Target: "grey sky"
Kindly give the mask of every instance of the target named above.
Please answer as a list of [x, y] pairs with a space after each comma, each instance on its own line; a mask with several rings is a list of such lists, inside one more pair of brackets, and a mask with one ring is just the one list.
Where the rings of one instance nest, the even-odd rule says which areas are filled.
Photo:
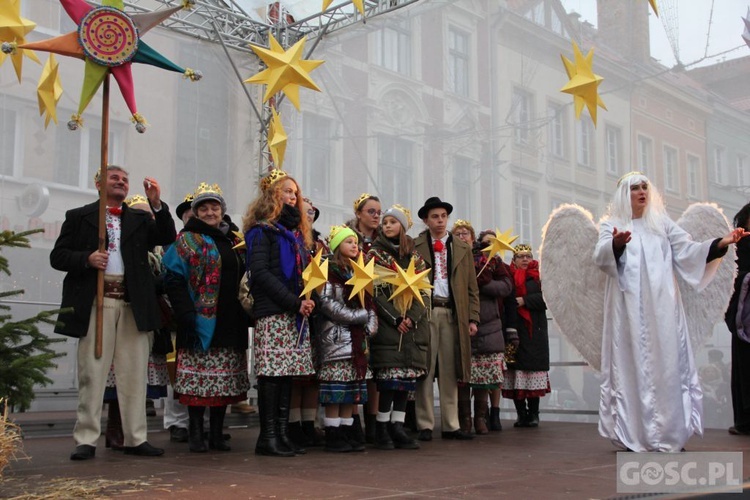
[[[710, 56], [737, 48], [714, 59], [702, 61], [694, 66], [702, 66], [723, 58], [730, 59], [750, 55], [750, 49], [745, 44], [741, 36], [744, 28], [742, 17], [746, 16], [749, 2], [745, 0], [656, 0], [660, 10], [660, 19], [651, 13], [651, 36], [652, 56], [670, 68], [676, 63], [667, 34], [669, 29], [679, 34], [678, 50], [682, 64], [689, 65], [702, 59], [706, 53], [706, 46], [708, 41], [708, 55]], [[579, 12], [584, 19], [596, 26], [596, 0], [560, 0], [567, 10]], [[638, 1], [647, 2], [647, 0], [621, 0], [625, 1]], [[709, 30], [709, 18], [713, 19]]]

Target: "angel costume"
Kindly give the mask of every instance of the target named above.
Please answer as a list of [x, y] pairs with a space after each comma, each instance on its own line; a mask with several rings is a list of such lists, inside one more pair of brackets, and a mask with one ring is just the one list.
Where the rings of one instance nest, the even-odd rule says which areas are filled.
[[715, 260], [727, 251], [717, 249], [718, 239], [695, 243], [688, 233], [667, 217], [663, 217], [664, 235], [649, 229], [641, 219], [632, 219], [631, 239], [620, 253], [613, 250], [613, 228], [625, 229], [611, 220], [602, 220], [594, 256], [595, 262], [606, 275], [601, 364], [602, 378], [599, 429], [600, 434], [617, 444], [637, 452], [653, 451], [679, 452], [693, 434], [702, 435], [702, 392], [693, 355], [683, 303], [676, 279], [677, 274], [694, 289], [702, 290], [712, 279], [721, 260]]

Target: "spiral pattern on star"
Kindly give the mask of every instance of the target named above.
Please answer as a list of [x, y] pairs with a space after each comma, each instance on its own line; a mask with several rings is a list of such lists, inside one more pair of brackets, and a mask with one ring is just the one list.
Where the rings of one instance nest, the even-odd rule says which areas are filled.
[[138, 31], [131, 18], [122, 11], [109, 7], [100, 7], [92, 10], [83, 18], [79, 26], [79, 42], [86, 56], [93, 61], [99, 64], [111, 67], [119, 66], [131, 60], [134, 56], [138, 47]]

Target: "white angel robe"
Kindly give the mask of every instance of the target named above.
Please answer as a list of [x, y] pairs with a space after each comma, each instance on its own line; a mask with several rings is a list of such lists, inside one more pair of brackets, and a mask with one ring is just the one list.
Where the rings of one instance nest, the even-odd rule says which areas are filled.
[[664, 218], [665, 236], [647, 230], [641, 219], [634, 219], [631, 228], [632, 237], [618, 261], [615, 257], [612, 245], [613, 222], [603, 220], [594, 255], [595, 262], [607, 275], [605, 296], [601, 367], [602, 379], [599, 419], [599, 433], [617, 444], [638, 452], [654, 451], [679, 452], [693, 434], [702, 435], [702, 392], [688, 335], [688, 328], [675, 273], [679, 274], [690, 285], [701, 290], [712, 280], [721, 259], [706, 263], [712, 240], [699, 243], [670, 219]]

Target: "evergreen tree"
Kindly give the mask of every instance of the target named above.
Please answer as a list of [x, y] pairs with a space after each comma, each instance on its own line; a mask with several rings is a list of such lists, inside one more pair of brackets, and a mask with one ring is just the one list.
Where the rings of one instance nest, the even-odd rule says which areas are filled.
[[[59, 310], [41, 312], [30, 318], [14, 322], [9, 312], [10, 306], [0, 303], [0, 401], [4, 401], [12, 407], [17, 407], [23, 410], [29, 407], [34, 397], [34, 385], [45, 386], [53, 381], [46, 376], [47, 370], [56, 366], [52, 360], [63, 355], [50, 348], [52, 343], [63, 341], [65, 339], [51, 339], [39, 331], [38, 323], [55, 324], [54, 316], [58, 314]], [[0, 252], [5, 247], [15, 247], [30, 248], [28, 236], [44, 230], [38, 229], [16, 233], [12, 231], [0, 231]], [[0, 254], [0, 274], [11, 275], [8, 259]], [[0, 292], [0, 300], [22, 294], [24, 290]]]

